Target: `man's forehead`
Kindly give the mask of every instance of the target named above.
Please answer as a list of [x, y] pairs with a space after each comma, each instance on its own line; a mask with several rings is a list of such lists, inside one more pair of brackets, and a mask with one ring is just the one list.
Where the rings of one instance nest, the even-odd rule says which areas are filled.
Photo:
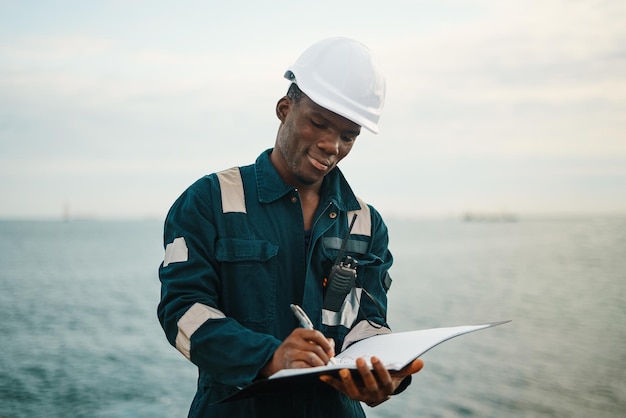
[[344, 117], [338, 114], [319, 105], [307, 96], [303, 94], [303, 100], [305, 100], [307, 104], [310, 108], [312, 112], [318, 116], [325, 118], [326, 120], [335, 123], [333, 124], [341, 125], [345, 129], [353, 132], [356, 134], [360, 134], [361, 128], [359, 125]]

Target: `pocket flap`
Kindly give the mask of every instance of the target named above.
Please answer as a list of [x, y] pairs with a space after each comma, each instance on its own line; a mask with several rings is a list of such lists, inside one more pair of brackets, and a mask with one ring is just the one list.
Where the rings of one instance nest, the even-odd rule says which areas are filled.
[[217, 241], [216, 250], [216, 257], [218, 261], [223, 262], [254, 261], [267, 261], [278, 254], [279, 246], [264, 240], [249, 240], [243, 239], [229, 238], [227, 239], [221, 239]]

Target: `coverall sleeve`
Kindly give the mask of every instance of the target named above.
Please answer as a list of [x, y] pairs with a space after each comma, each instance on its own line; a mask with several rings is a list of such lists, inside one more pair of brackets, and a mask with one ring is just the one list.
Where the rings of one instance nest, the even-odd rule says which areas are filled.
[[257, 377], [261, 368], [268, 362], [281, 342], [271, 335], [255, 332], [243, 326], [233, 318], [229, 318], [221, 309], [219, 300], [221, 281], [218, 263], [215, 258], [216, 229], [210, 202], [207, 196], [201, 196], [192, 186], [174, 203], [167, 216], [164, 228], [165, 258], [159, 269], [159, 276], [161, 283], [161, 300], [158, 307], [158, 317], [169, 342], [198, 367], [208, 373], [217, 381], [225, 385], [238, 386], [248, 384]]
[[388, 229], [381, 216], [374, 208], [370, 206], [372, 226], [372, 235], [367, 257], [367, 264], [360, 274], [363, 288], [370, 294], [361, 297], [362, 303], [363, 317], [376, 324], [387, 326], [387, 292], [391, 284], [391, 280], [389, 272], [393, 262], [393, 258], [388, 246], [389, 244]]

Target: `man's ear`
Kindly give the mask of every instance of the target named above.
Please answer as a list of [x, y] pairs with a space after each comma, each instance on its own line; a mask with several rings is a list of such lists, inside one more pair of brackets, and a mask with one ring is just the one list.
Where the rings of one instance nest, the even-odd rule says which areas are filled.
[[277, 102], [276, 109], [276, 114], [280, 121], [284, 123], [287, 115], [290, 111], [293, 104], [293, 102], [288, 96], [284, 96]]

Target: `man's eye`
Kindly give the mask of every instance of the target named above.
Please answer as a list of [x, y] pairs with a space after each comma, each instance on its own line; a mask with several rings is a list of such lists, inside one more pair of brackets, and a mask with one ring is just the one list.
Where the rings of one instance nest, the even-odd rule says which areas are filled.
[[311, 124], [315, 127], [319, 129], [322, 129], [326, 127], [321, 123], [316, 122], [315, 120], [311, 119]]

